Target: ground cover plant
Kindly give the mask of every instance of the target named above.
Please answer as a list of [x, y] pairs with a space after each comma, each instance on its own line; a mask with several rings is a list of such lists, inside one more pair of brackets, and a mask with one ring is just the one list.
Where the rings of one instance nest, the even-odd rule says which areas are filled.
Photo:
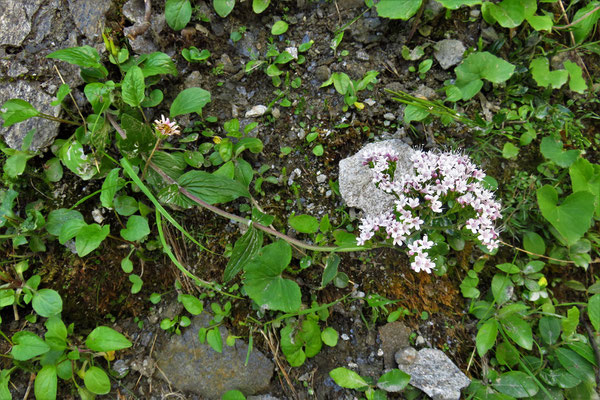
[[[474, 326], [463, 365], [472, 382], [462, 395], [474, 399], [549, 398], [594, 398], [599, 382], [600, 283], [598, 279], [600, 196], [597, 66], [592, 63], [599, 55], [595, 26], [600, 16], [598, 3], [524, 2], [439, 1], [445, 18], [468, 15], [506, 34], [491, 43], [479, 38], [437, 88], [437, 99], [409, 93], [402, 88], [377, 92], [394, 105], [403, 104], [403, 117], [386, 123], [404, 127], [419, 146], [410, 156], [411, 169], [397, 170], [400, 155], [391, 149], [367, 155], [361, 162], [372, 171], [376, 189], [394, 196], [394, 207], [385, 214], [352, 218], [343, 204], [319, 215], [302, 206], [305, 189], [293, 181], [302, 173], [283, 168], [275, 172], [269, 157], [284, 159], [296, 154], [298, 165], [325, 165], [334, 150], [332, 130], [359, 129], [360, 144], [381, 136], [372, 132], [384, 129], [371, 119], [352, 126], [347, 115], [365, 116], [385, 74], [393, 75], [394, 70], [332, 71], [316, 85], [317, 93], [328, 91], [339, 104], [330, 120], [309, 120], [312, 126], [294, 147], [273, 145], [273, 139], [261, 136], [263, 126], [277, 125], [278, 106], [296, 115], [302, 114], [309, 83], [303, 76], [307, 64], [318, 58], [316, 38], [303, 37], [293, 43], [286, 37], [296, 23], [287, 4], [255, 0], [244, 11], [275, 13], [262, 54], [248, 56], [241, 72], [269, 88], [269, 101], [251, 123], [234, 114], [222, 119], [206, 112], [219, 97], [220, 86], [167, 90], [168, 82], [180, 76], [182, 64], [209, 73], [216, 51], [181, 43], [173, 56], [161, 51], [134, 54], [126, 38], [104, 34], [104, 52], [88, 45], [50, 51], [47, 58], [76, 66], [83, 82], [79, 87], [58, 86], [53, 104], [65, 110], [57, 116], [44, 113], [22, 98], [3, 102], [0, 113], [4, 129], [37, 117], [62, 124], [63, 131], [46, 154], [30, 150], [35, 131], [30, 131], [17, 150], [3, 144], [3, 187], [0, 192], [0, 248], [7, 259], [0, 264], [0, 303], [6, 362], [0, 375], [0, 398], [12, 398], [12, 377], [23, 371], [30, 373], [36, 399], [60, 399], [60, 393], [76, 394], [84, 399], [112, 392], [111, 363], [133, 345], [130, 339], [104, 323], [82, 329], [63, 312], [63, 289], [44, 276], [43, 254], [50, 251], [87, 261], [104, 250], [119, 246], [119, 273], [127, 283], [124, 296], [144, 293], [143, 307], [158, 305], [171, 296], [182, 311], [157, 322], [161, 329], [177, 336], [192, 324], [192, 317], [210, 311], [210, 325], [199, 330], [198, 340], [219, 353], [242, 338], [251, 344], [259, 337], [275, 355], [280, 373], [292, 398], [298, 388], [319, 397], [319, 393], [290, 379], [285, 365], [301, 369], [323, 352], [336, 349], [341, 337], [331, 318], [335, 307], [363, 307], [360, 315], [369, 329], [385, 321], [428, 319], [428, 310], [412, 307], [390, 292], [359, 294], [363, 287], [378, 288], [348, 266], [354, 260], [365, 262], [387, 253], [404, 260], [401, 273], [431, 280], [451, 279], [465, 302], [463, 322]], [[422, 1], [367, 1], [354, 18], [338, 23], [331, 42], [319, 47], [344, 65], [344, 33], [364, 18], [399, 20], [413, 33], [429, 18]], [[423, 395], [408, 385], [411, 376], [394, 368], [375, 377], [336, 364], [325, 373], [339, 386], [374, 400], [398, 392], [411, 399]], [[94, 191], [60, 206], [29, 194], [26, 180], [35, 178], [49, 187], [68, 181], [89, 184]], [[168, 0], [159, 6], [169, 27], [176, 32], [203, 17], [192, 1]], [[401, 57], [413, 79], [428, 80], [434, 59], [417, 62], [429, 48], [404, 46]], [[162, 287], [163, 291], [152, 291], [145, 270], [163, 258], [176, 268], [178, 277]], [[179, 242], [201, 257], [218, 257], [221, 269], [213, 275], [186, 262]], [[230, 231], [221, 247], [222, 225], [201, 224], [192, 228], [185, 219], [199, 210], [228, 222]], [[211, 4], [220, 22], [240, 11], [241, 3], [214, 0]], [[241, 330], [222, 340], [220, 326], [238, 324]], [[110, 211], [110, 218], [101, 218], [92, 212], [92, 203]], [[332, 195], [340, 195], [334, 178], [327, 183]], [[248, 29], [240, 29], [230, 42], [239, 43]], [[21, 313], [29, 324], [15, 329], [10, 321], [21, 321]], [[223, 398], [244, 398], [242, 393], [233, 391]], [[79, 90], [85, 105], [71, 97]], [[325, 196], [314, 195], [310, 202], [325, 201]]]

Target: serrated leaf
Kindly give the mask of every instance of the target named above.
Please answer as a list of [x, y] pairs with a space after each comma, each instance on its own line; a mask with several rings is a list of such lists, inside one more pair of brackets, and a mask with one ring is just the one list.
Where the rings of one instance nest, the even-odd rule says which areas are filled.
[[224, 282], [226, 283], [233, 279], [253, 257], [257, 255], [263, 244], [263, 232], [251, 226], [235, 243], [231, 256], [224, 271]]

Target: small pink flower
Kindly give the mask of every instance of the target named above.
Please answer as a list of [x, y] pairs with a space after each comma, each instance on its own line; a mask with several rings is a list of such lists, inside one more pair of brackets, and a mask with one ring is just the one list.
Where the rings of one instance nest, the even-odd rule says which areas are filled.
[[164, 115], [161, 115], [161, 120], [154, 120], [154, 127], [161, 135], [166, 136], [179, 135], [180, 133], [179, 127], [175, 121], [171, 121], [169, 118], [165, 118]]

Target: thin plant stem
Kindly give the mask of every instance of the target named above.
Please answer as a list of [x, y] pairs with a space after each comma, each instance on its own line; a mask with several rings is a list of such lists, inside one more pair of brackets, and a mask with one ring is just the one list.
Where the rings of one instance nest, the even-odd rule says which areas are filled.
[[84, 124], [73, 121], [67, 120], [61, 118], [55, 117], [51, 115], [43, 113], [36, 115], [41, 118], [47, 119], [55, 122], [64, 123], [74, 125], [81, 126]]
[[160, 137], [158, 137], [154, 147], [147, 160], [144, 166], [141, 179], [144, 180], [147, 173], [148, 168], [151, 162], [151, 160], [156, 151], [160, 144], [162, 140]]

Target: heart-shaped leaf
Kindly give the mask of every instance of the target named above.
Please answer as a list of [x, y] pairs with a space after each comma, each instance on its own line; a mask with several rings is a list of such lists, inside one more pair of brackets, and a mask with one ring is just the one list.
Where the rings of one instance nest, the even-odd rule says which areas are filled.
[[537, 190], [537, 201], [542, 214], [565, 239], [569, 245], [575, 244], [585, 233], [590, 228], [594, 210], [594, 195], [586, 191], [581, 191], [573, 193], [566, 198], [559, 206], [558, 203], [558, 194], [555, 188], [549, 185], [546, 185]]

